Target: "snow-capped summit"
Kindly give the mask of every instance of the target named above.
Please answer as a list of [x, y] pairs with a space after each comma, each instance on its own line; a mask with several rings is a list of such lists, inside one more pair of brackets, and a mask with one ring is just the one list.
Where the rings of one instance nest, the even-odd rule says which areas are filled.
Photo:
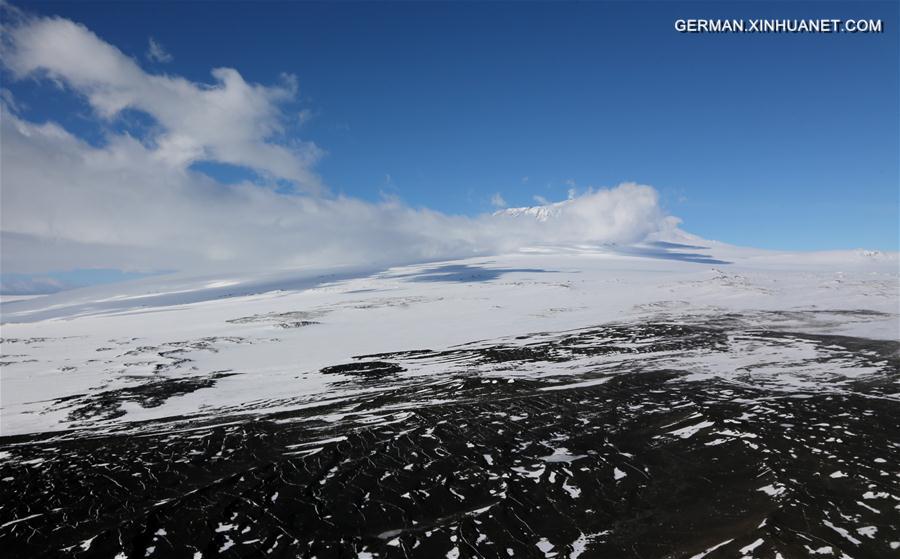
[[526, 217], [530, 217], [540, 222], [545, 222], [551, 219], [559, 217], [567, 206], [571, 204], [572, 200], [568, 199], [563, 201], [536, 206], [511, 208], [496, 211], [492, 214], [499, 217], [503, 216], [519, 218]]

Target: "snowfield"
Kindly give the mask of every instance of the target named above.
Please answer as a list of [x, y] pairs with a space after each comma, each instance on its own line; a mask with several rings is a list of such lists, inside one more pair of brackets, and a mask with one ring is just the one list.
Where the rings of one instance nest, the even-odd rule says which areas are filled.
[[861, 251], [807, 254], [772, 253], [685, 240], [626, 247], [537, 247], [510, 254], [371, 270], [301, 271], [162, 277], [3, 303], [2, 430], [0, 441], [0, 547], [12, 557], [481, 557], [894, 557], [900, 545], [900, 363], [897, 255]]
[[[2, 435], [10, 435], [192, 415], [214, 416], [218, 411], [301, 405], [365, 388], [335, 386], [335, 376], [321, 373], [323, 367], [354, 361], [355, 356], [413, 350], [438, 351], [464, 344], [490, 343], [538, 333], [556, 333], [610, 323], [633, 324], [662, 321], [677, 324], [703, 324], [726, 320], [738, 327], [727, 351], [654, 354], [653, 359], [689, 369], [698, 380], [714, 374], [729, 378], [755, 362], [758, 382], [807, 389], [838, 389], [834, 373], [850, 378], [878, 371], [878, 364], [861, 364], [853, 355], [840, 355], [840, 369], [830, 363], [827, 374], [815, 359], [826, 349], [806, 343], [759, 344], [738, 334], [749, 329], [899, 340], [897, 255], [863, 251], [797, 254], [750, 250], [699, 241], [695, 244], [655, 243], [634, 247], [537, 247], [512, 254], [397, 267], [381, 271], [246, 273], [202, 278], [163, 277], [2, 303]], [[185, 384], [167, 398], [144, 400], [127, 396], [139, 386], [170, 380]], [[105, 392], [121, 400], [111, 413], [89, 413], [83, 397]], [[446, 368], [417, 362], [405, 375], [440, 375]], [[586, 359], [614, 370], [621, 356]], [[559, 371], [538, 366], [544, 376]]]

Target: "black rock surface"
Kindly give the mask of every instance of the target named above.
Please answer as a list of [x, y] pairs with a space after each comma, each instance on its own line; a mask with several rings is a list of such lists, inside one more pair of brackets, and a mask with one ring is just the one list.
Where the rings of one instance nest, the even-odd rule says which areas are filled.
[[[615, 371], [580, 366], [561, 376], [517, 377], [518, 369], [624, 352], [728, 351], [728, 337], [722, 329], [659, 324], [540, 336], [523, 348], [501, 344], [367, 356], [325, 371], [372, 388], [357, 395], [291, 411], [174, 418], [120, 427], [0, 438], [0, 547], [3, 557], [583, 557], [637, 558], [742, 557], [886, 557], [900, 557], [900, 380], [896, 343], [829, 336], [802, 336], [803, 342], [838, 348], [882, 364], [879, 373], [861, 376], [837, 390], [788, 391], [752, 382], [753, 368], [745, 379], [692, 379], [690, 370], [656, 368], [638, 357], [634, 367]], [[500, 368], [405, 378], [407, 367], [419, 361], [457, 363], [464, 361]], [[154, 404], [152, 387], [120, 396]], [[792, 341], [801, 335], [759, 332], [759, 340]]]

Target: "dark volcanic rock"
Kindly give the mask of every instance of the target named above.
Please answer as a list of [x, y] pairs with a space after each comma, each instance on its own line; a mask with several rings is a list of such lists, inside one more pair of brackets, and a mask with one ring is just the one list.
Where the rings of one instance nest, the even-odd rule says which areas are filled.
[[322, 374], [334, 374], [351, 375], [365, 377], [373, 377], [377, 378], [405, 371], [404, 368], [394, 363], [379, 361], [368, 361], [366, 362], [358, 362], [340, 365], [331, 366], [321, 369]]
[[[0, 547], [5, 557], [538, 557], [687, 558], [710, 551], [705, 557], [806, 557], [816, 552], [826, 557], [896, 557], [900, 539], [900, 405], [889, 388], [900, 378], [893, 360], [883, 374], [860, 377], [838, 391], [788, 391], [723, 379], [690, 380], [688, 371], [666, 368], [572, 373], [565, 378], [506, 378], [469, 373], [402, 382], [403, 363], [418, 360], [488, 360], [510, 369], [543, 361], [554, 365], [580, 355], [652, 351], [648, 339], [664, 349], [727, 349], [727, 335], [715, 329], [668, 326], [596, 330], [536, 341], [517, 354], [511, 346], [397, 353], [324, 369], [325, 373], [386, 379], [383, 388], [311, 409], [199, 419], [173, 418], [128, 430], [11, 437], [0, 440]], [[896, 359], [896, 344], [807, 336], [804, 340], [872, 354], [872, 359]], [[153, 390], [143, 388], [127, 396], [153, 405]]]
[[61, 398], [56, 401], [59, 405], [63, 403], [73, 407], [69, 414], [69, 420], [76, 421], [88, 419], [111, 419], [124, 415], [123, 404], [127, 402], [134, 402], [145, 408], [159, 407], [169, 398], [190, 393], [200, 389], [214, 386], [217, 380], [235, 374], [227, 372], [216, 372], [209, 375], [178, 379], [162, 377], [130, 387]]

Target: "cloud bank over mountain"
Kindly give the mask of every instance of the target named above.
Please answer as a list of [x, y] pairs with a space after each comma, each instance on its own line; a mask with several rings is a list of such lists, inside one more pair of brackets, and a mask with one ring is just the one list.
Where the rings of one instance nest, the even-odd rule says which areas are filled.
[[[4, 70], [15, 80], [36, 80], [45, 87], [60, 86], [86, 100], [97, 125], [103, 130], [103, 142], [93, 143], [55, 122], [29, 121], [7, 90], [2, 101], [2, 263], [4, 272], [31, 274], [75, 268], [107, 268], [139, 271], [311, 267], [356, 264], [385, 264], [493, 253], [538, 243], [635, 242], [675, 228], [678, 221], [665, 214], [653, 187], [631, 184], [589, 191], [554, 206], [548, 219], [535, 219], [528, 213], [503, 212], [475, 217], [453, 216], [389, 199], [376, 203], [331, 194], [313, 168], [324, 152], [317, 145], [285, 133], [286, 105], [298, 96], [298, 78], [284, 74], [276, 85], [249, 84], [235, 68], [213, 68], [213, 83], [197, 83], [177, 76], [148, 73], [137, 62], [81, 25], [62, 18], [35, 18], [5, 5], [8, 16], [2, 34]], [[194, 164], [207, 162], [251, 169], [255, 179], [225, 185], [196, 169]], [[154, 122], [144, 134], [129, 133], [114, 124], [132, 110], [147, 116]]]

